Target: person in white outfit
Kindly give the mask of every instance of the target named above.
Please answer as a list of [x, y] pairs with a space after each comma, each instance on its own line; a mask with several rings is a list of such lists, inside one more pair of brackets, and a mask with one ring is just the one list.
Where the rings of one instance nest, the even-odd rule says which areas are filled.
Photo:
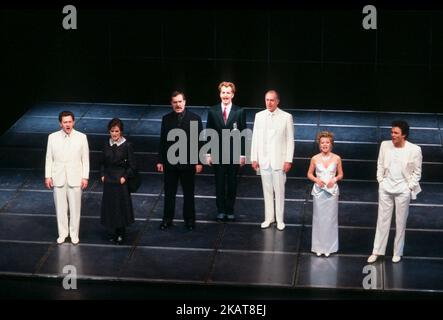
[[[266, 110], [258, 112], [255, 116], [251, 149], [251, 156], [252, 168], [261, 175], [265, 206], [265, 219], [260, 228], [267, 228], [276, 221], [277, 223], [277, 229], [281, 231], [285, 229], [284, 216], [285, 187], [286, 177], [286, 173], [291, 169], [294, 153], [294, 125], [292, 115], [278, 108], [280, 102], [278, 93], [274, 90], [271, 90], [266, 93], [265, 98]], [[274, 193], [275, 195], [275, 212], [274, 209]]]
[[327, 131], [322, 131], [317, 136], [317, 140], [320, 149], [320, 153], [312, 157], [308, 171], [307, 176], [314, 184], [311, 194], [313, 198], [312, 244], [310, 250], [320, 256], [324, 254], [327, 258], [330, 254], [338, 251], [338, 202], [339, 190], [337, 182], [343, 178], [342, 162], [340, 156], [331, 152], [334, 144], [334, 138], [333, 134]]
[[[64, 111], [59, 114], [59, 119], [61, 130], [50, 134], [48, 138], [45, 168], [45, 186], [49, 189], [54, 189], [54, 199], [57, 217], [58, 233], [57, 243], [61, 245], [69, 235], [73, 244], [79, 244], [79, 232], [81, 205], [81, 199], [82, 191], [88, 186], [89, 172], [89, 149], [86, 135], [75, 130], [74, 131], [75, 117], [71, 111]], [[68, 209], [69, 211], [69, 222], [68, 219]]]
[[417, 194], [421, 191], [419, 183], [422, 171], [422, 153], [420, 147], [407, 141], [409, 133], [409, 126], [407, 122], [401, 120], [392, 122], [391, 135], [391, 141], [383, 141], [380, 148], [377, 164], [377, 180], [379, 184], [379, 200], [377, 224], [372, 255], [368, 259], [369, 264], [375, 262], [380, 255], [385, 255], [393, 211], [395, 206], [396, 224], [396, 231], [395, 235], [393, 256], [392, 260], [395, 264], [400, 261], [403, 254], [406, 224], [409, 211], [410, 199], [416, 199]]

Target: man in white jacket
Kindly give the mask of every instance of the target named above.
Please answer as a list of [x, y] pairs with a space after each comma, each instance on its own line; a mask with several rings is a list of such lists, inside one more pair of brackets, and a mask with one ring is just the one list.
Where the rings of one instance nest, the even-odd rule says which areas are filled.
[[[294, 127], [292, 115], [278, 108], [279, 102], [279, 95], [275, 90], [271, 90], [266, 93], [265, 98], [266, 110], [258, 112], [255, 116], [251, 149], [251, 160], [253, 169], [259, 172], [261, 176], [265, 205], [265, 219], [260, 228], [267, 228], [277, 220], [277, 229], [281, 231], [285, 229], [284, 218], [285, 184], [286, 180], [286, 173], [291, 169], [294, 153]], [[274, 192], [275, 194], [275, 216], [274, 213]]]
[[[61, 245], [69, 235], [73, 244], [79, 244], [79, 232], [81, 205], [81, 199], [82, 191], [88, 186], [89, 172], [89, 149], [86, 135], [74, 130], [75, 118], [73, 113], [69, 111], [64, 111], [59, 114], [60, 130], [49, 135], [48, 140], [46, 156], [45, 173], [45, 184], [48, 189], [54, 189], [54, 199], [57, 217], [58, 233], [57, 243]], [[69, 210], [70, 218], [68, 223], [68, 208]]]
[[380, 148], [377, 165], [377, 180], [379, 184], [379, 201], [377, 225], [372, 255], [368, 258], [368, 262], [372, 263], [376, 261], [379, 255], [385, 254], [394, 206], [395, 203], [396, 225], [396, 231], [394, 243], [394, 249], [392, 261], [396, 263], [400, 261], [403, 254], [406, 224], [409, 211], [410, 199], [416, 199], [417, 194], [421, 191], [419, 183], [421, 178], [422, 166], [422, 153], [420, 147], [407, 141], [409, 133], [409, 126], [407, 122], [403, 121], [393, 121], [391, 131], [391, 140], [383, 141]]

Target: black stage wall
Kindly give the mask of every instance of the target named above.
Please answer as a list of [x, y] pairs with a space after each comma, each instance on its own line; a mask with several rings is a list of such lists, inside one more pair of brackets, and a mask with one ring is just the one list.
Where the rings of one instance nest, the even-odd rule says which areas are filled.
[[2, 121], [2, 131], [6, 129], [35, 102], [43, 100], [156, 104], [168, 104], [170, 90], [178, 88], [187, 91], [189, 105], [210, 105], [218, 101], [217, 84], [222, 80], [234, 81], [238, 87], [236, 103], [243, 106], [261, 106], [265, 89], [272, 88], [280, 89], [283, 107], [304, 108], [410, 111], [430, 112], [438, 110], [443, 101], [442, 79], [443, 73], [443, 11], [378, 9], [377, 30], [364, 30], [362, 24], [363, 14], [360, 7], [351, 10], [287, 9], [235, 10], [234, 6], [216, 8], [209, 10], [125, 9], [116, 8], [108, 9], [104, 3], [102, 9], [77, 7], [78, 13], [77, 30], [64, 30], [62, 26], [62, 6], [49, 9], [0, 9], [1, 32], [2, 109], [9, 109]]

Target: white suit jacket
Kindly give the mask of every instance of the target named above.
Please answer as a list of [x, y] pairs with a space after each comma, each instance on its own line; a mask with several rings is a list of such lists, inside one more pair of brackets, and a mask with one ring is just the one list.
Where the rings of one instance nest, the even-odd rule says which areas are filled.
[[53, 184], [58, 187], [63, 186], [67, 183], [70, 187], [77, 187], [81, 185], [81, 179], [89, 179], [89, 149], [86, 135], [73, 129], [69, 137], [65, 137], [67, 136], [63, 130], [58, 131], [51, 134], [48, 137], [45, 168], [45, 178], [53, 178]]
[[[269, 117], [270, 112], [267, 110], [260, 111], [255, 116], [253, 131], [251, 150], [251, 161], [257, 161], [262, 169], [265, 169], [271, 166], [273, 170], [282, 170], [285, 162], [292, 163], [294, 154], [294, 125], [292, 115], [278, 108], [274, 112], [274, 123], [275, 125], [273, 130], [265, 130], [266, 122], [266, 117]], [[270, 136], [270, 154], [266, 157], [264, 141], [266, 135]]]
[[[407, 155], [399, 165], [401, 165], [402, 173], [406, 180], [411, 191], [411, 199], [416, 199], [417, 194], [421, 192], [419, 182], [421, 178], [422, 168], [422, 153], [420, 147], [407, 141], [404, 146]], [[377, 164], [377, 180], [380, 184], [388, 174], [393, 152], [392, 151], [395, 147], [391, 140], [382, 141], [380, 148]]]

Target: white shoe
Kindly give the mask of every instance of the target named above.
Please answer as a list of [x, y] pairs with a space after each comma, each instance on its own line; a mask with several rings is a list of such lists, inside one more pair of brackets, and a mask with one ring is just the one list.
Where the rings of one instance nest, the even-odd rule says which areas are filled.
[[328, 257], [330, 256], [330, 253], [325, 253], [325, 256]]
[[276, 221], [265, 221], [261, 224], [261, 228], [264, 229], [268, 228]]
[[71, 243], [74, 245], [77, 245], [79, 243], [79, 239], [77, 238], [75, 239], [71, 239]]
[[277, 228], [279, 231], [283, 231], [285, 228], [285, 224], [283, 223], [277, 223]]
[[378, 260], [378, 255], [372, 254], [367, 260], [368, 263], [372, 263], [376, 262], [377, 258]]
[[317, 257], [320, 257], [322, 255], [320, 254], [322, 253], [318, 252], [316, 253]]
[[396, 256], [394, 255], [392, 259], [393, 264], [394, 263], [396, 263], [400, 262], [401, 258], [401, 256]]
[[64, 243], [66, 238], [67, 237], [58, 237], [57, 239], [57, 243], [60, 244]]

